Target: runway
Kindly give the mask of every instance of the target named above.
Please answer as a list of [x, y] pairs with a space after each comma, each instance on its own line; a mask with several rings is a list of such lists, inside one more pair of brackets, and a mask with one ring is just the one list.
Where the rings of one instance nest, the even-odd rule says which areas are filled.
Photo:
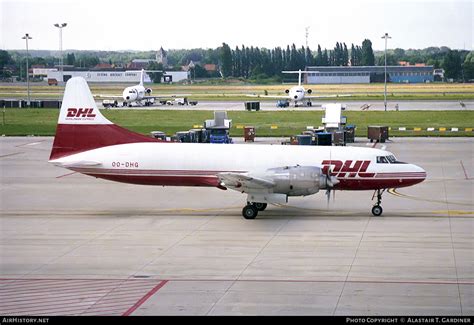
[[[294, 104], [286, 108], [282, 108], [276, 107], [276, 100], [270, 101], [263, 101], [256, 98], [249, 98], [248, 101], [260, 101], [260, 109], [263, 111], [272, 111], [293, 110], [300, 111], [323, 110], [322, 105], [336, 102], [345, 105], [346, 110], [350, 110], [361, 111], [364, 106], [368, 105], [367, 111], [380, 111], [385, 110], [384, 101], [355, 101], [347, 100], [339, 101], [336, 99], [321, 101], [313, 100], [313, 106], [309, 107], [305, 106], [294, 107]], [[397, 104], [399, 111], [414, 110], [474, 110], [474, 101], [470, 100], [462, 101], [462, 105], [457, 101], [452, 100], [444, 101], [435, 100], [431, 101], [427, 100], [418, 101], [414, 100], [396, 101], [389, 100], [387, 106], [387, 110], [392, 111], [396, 111]], [[216, 110], [241, 111], [245, 110], [245, 101], [199, 101], [197, 105], [193, 106], [189, 105], [164, 105], [158, 104], [148, 107], [139, 107], [133, 106], [134, 108], [145, 109], [176, 110]], [[102, 101], [97, 101], [97, 107], [102, 108]], [[123, 107], [119, 107], [118, 109], [123, 109]]]
[[[150, 187], [115, 183], [89, 177], [47, 164], [53, 138], [49, 137], [1, 137], [0, 142], [0, 232], [0, 315], [326, 315], [472, 315], [474, 311], [474, 240], [473, 143], [471, 138], [393, 138], [385, 145], [400, 160], [420, 165], [429, 175], [424, 183], [383, 194], [384, 215], [375, 218], [370, 214], [372, 192], [337, 192], [328, 204], [324, 192], [304, 198], [291, 198], [288, 207], [270, 206], [254, 220], [244, 220], [240, 214], [246, 197], [238, 192], [207, 188]], [[257, 139], [257, 143], [279, 143], [280, 139]], [[366, 146], [366, 139], [358, 138], [356, 146]]]

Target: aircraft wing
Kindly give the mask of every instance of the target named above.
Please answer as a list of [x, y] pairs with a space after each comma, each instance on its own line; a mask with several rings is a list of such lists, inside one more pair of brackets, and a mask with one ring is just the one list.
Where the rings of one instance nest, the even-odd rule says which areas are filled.
[[122, 95], [108, 95], [96, 94], [92, 96], [100, 98], [120, 99], [123, 99]]
[[174, 98], [178, 98], [183, 97], [192, 96], [192, 94], [162, 94], [164, 95], [150, 96], [145, 96], [141, 98], [144, 99], [159, 99]]
[[284, 99], [288, 99], [289, 101], [290, 97], [287, 95], [263, 95], [249, 94], [245, 96], [249, 97], [264, 98]]
[[[145, 99], [160, 99], [173, 98], [190, 96], [193, 94], [162, 94], [164, 95], [150, 96], [145, 96], [141, 98], [142, 100]], [[97, 94], [93, 96], [95, 97], [102, 98], [108, 99], [106, 98], [113, 99], [123, 99], [123, 96], [121, 95], [107, 95]]]
[[312, 95], [314, 96], [306, 95], [303, 97], [306, 99], [325, 98], [330, 98], [347, 97], [351, 97], [354, 95], [348, 94], [344, 94], [340, 95], [338, 94], [336, 95]]
[[221, 173], [217, 174], [218, 177], [223, 186], [239, 191], [251, 192], [256, 191], [267, 191], [275, 186], [274, 182], [260, 178], [254, 177], [247, 174], [239, 173], [235, 173], [229, 172], [227, 173]]

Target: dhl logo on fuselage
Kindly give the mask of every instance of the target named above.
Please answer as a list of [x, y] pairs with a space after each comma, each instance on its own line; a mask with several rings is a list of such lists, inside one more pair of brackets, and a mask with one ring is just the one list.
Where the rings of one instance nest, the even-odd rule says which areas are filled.
[[355, 160], [357, 161], [350, 160], [346, 160], [345, 162], [337, 160], [325, 160], [321, 162], [323, 166], [322, 171], [327, 176], [328, 170], [331, 166], [335, 166], [329, 170], [331, 170], [330, 175], [338, 177], [354, 177], [358, 176], [363, 178], [374, 177], [376, 173], [368, 173], [366, 172], [370, 164], [370, 160]]
[[93, 112], [93, 108], [68, 108], [66, 118], [68, 119], [83, 118], [92, 119], [97, 116]]

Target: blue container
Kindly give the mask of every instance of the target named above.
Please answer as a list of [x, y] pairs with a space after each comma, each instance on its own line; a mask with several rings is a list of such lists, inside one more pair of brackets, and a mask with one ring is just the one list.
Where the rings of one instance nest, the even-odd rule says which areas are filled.
[[332, 144], [332, 133], [322, 132], [320, 133], [315, 134], [316, 140], [316, 145], [323, 146], [331, 146]]
[[298, 146], [299, 145], [312, 145], [312, 136], [310, 135], [297, 135]]

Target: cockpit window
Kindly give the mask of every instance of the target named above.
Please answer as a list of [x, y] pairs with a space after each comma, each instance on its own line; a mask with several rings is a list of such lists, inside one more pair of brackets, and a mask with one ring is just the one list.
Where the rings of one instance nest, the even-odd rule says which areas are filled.
[[386, 156], [386, 159], [391, 163], [396, 163], [397, 160], [396, 159], [393, 155], [388, 155], [390, 156]]
[[377, 163], [385, 163], [398, 164], [402, 164], [402, 162], [397, 161], [397, 160], [394, 155], [390, 155], [386, 156], [377, 156], [377, 160], [376, 158]]

